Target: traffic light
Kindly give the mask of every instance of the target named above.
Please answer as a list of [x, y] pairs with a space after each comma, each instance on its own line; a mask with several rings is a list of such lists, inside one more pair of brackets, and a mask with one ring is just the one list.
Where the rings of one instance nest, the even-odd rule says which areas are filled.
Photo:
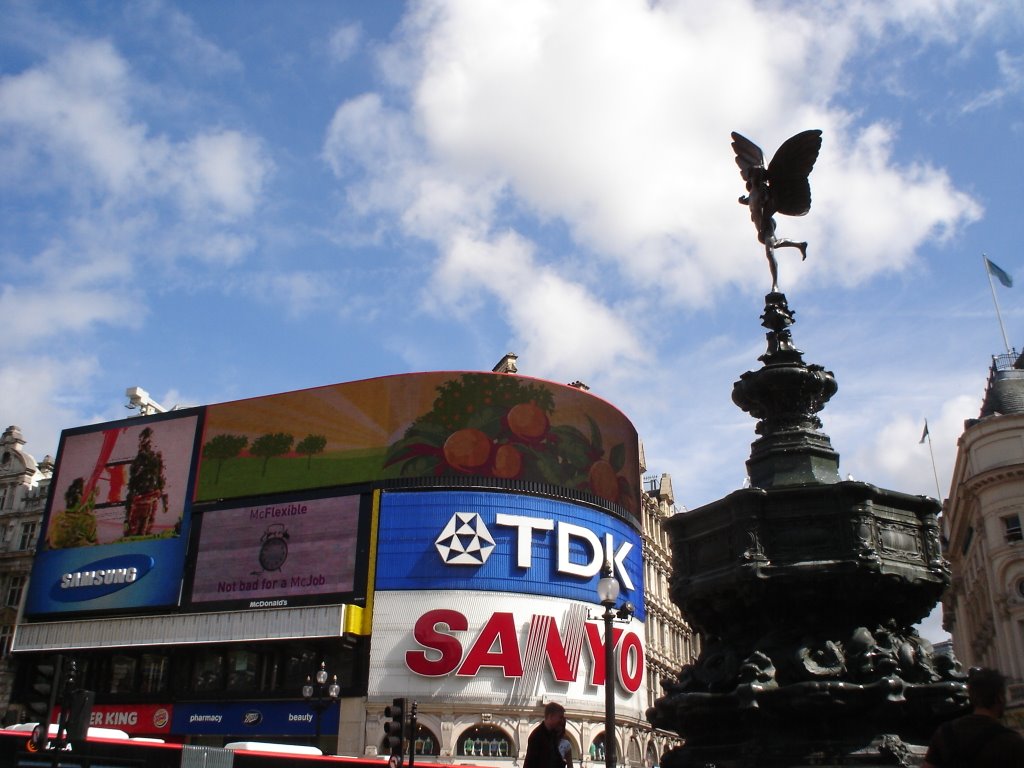
[[45, 748], [48, 738], [48, 730], [50, 723], [51, 714], [56, 705], [63, 658], [59, 655], [41, 660], [31, 671], [27, 693], [27, 708], [31, 718], [39, 723], [39, 727], [34, 731], [31, 741], [33, 746], [37, 749]]
[[405, 698], [395, 698], [390, 706], [385, 707], [385, 716], [391, 719], [384, 726], [387, 744], [391, 755], [398, 758], [398, 765], [402, 765], [403, 753], [403, 742], [405, 735], [405, 718], [407, 707]]
[[93, 691], [77, 689], [68, 693], [65, 697], [65, 704], [67, 713], [64, 721], [66, 730], [66, 739], [73, 744], [86, 740], [95, 696]]

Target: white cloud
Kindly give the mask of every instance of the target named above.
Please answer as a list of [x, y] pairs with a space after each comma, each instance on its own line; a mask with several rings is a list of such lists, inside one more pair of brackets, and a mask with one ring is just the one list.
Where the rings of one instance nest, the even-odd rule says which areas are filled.
[[[0, 415], [0, 421], [4, 422], [0, 429], [12, 424], [22, 427], [27, 441], [25, 448], [38, 462], [45, 454], [56, 455], [60, 431], [68, 425], [82, 423], [81, 402], [68, 399], [70, 395], [87, 399], [86, 393], [93, 379], [101, 372], [97, 360], [91, 357], [75, 356], [59, 360], [43, 355], [21, 354], [13, 364], [0, 364], [0, 391], [10, 394]], [[75, 382], [73, 387], [68, 386], [69, 381]]]
[[273, 167], [260, 140], [238, 130], [202, 128], [176, 142], [150, 128], [136, 110], [146, 85], [138, 83], [129, 66], [108, 41], [73, 40], [40, 64], [0, 79], [0, 169], [0, 184], [29, 199], [46, 200], [47, 223], [34, 222], [24, 230], [35, 235], [36, 251], [5, 254], [8, 263], [18, 259], [24, 270], [5, 270], [0, 287], [0, 298], [21, 332], [7, 337], [7, 344], [22, 348], [52, 337], [85, 333], [100, 325], [137, 328], [146, 318], [146, 285], [136, 279], [141, 272], [152, 278], [179, 259], [198, 256], [204, 265], [237, 264], [254, 246], [253, 239], [222, 228], [251, 216], [259, 206], [265, 182]]
[[192, 19], [168, 3], [158, 0], [144, 0], [122, 7], [129, 22], [144, 33], [154, 31], [162, 38], [157, 44], [181, 64], [202, 72], [205, 77], [241, 71], [243, 67], [239, 57], [232, 52], [224, 50], [205, 37]]
[[250, 215], [256, 207], [264, 181], [271, 168], [270, 162], [264, 155], [260, 141], [236, 131], [220, 131], [196, 135], [181, 150], [179, 185], [189, 208], [202, 210], [212, 205], [228, 219]]
[[996, 59], [1001, 83], [996, 87], [982, 92], [969, 101], [963, 108], [963, 112], [968, 113], [991, 107], [1024, 90], [1024, 56], [1015, 56], [1004, 50], [996, 51]]
[[84, 172], [89, 181], [104, 192], [123, 194], [136, 187], [147, 175], [147, 160], [154, 158], [158, 162], [167, 156], [165, 147], [152, 145], [146, 152], [146, 128], [130, 119], [128, 104], [130, 81], [126, 64], [106, 41], [77, 41], [39, 67], [0, 79], [0, 134], [2, 158], [13, 148], [23, 159], [20, 170], [27, 175], [35, 175], [37, 167], [25, 167], [24, 156], [45, 155], [54, 183], [77, 186]]
[[[495, 299], [517, 338], [538, 346], [541, 360], [561, 346], [558, 325], [538, 323], [512, 299], [459, 259], [463, 273], [454, 274], [452, 232], [472, 231], [475, 242], [496, 244], [510, 227], [523, 236], [518, 220], [564, 223], [581, 255], [557, 265], [534, 253], [533, 296], [555, 298], [547, 286], [557, 280], [559, 297], [576, 295], [592, 317], [597, 311], [611, 315], [656, 287], [672, 304], [706, 305], [731, 284], [760, 291], [768, 286], [763, 254], [745, 208], [722, 205], [744, 191], [729, 148], [729, 132], [737, 129], [763, 144], [769, 156], [785, 137], [812, 125], [826, 130], [826, 143], [812, 179], [816, 202], [808, 218], [779, 221], [781, 235], [812, 240], [812, 266], [798, 273], [783, 266], [783, 283], [809, 279], [858, 283], [882, 271], [904, 268], [924, 242], [947, 237], [981, 215], [977, 204], [954, 187], [943, 170], [922, 164], [899, 168], [892, 159], [893, 127], [859, 120], [829, 105], [843, 79], [843, 64], [866, 36], [918, 33], [927, 21], [922, 8], [887, 12], [882, 4], [863, 3], [843, 13], [800, 4], [787, 8], [738, 0], [712, 4], [684, 1], [654, 5], [636, 0], [503, 3], [477, 0], [433, 0], [415, 5], [404, 28], [405, 37], [380, 58], [394, 92], [364, 95], [339, 106], [324, 141], [324, 158], [346, 185], [349, 203], [359, 214], [398, 213], [407, 233], [432, 241], [438, 249], [438, 282], [462, 286], [443, 295], [463, 303], [475, 285]], [[617, 276], [597, 292], [592, 271], [578, 269], [583, 258], [612, 267]], [[960, 6], [953, 2], [938, 23], [960, 17]], [[605, 327], [591, 323], [591, 348]], [[520, 302], [530, 279], [524, 278], [514, 296]], [[615, 343], [616, 353], [628, 357], [626, 344]]]
[[331, 34], [329, 44], [330, 53], [335, 61], [343, 62], [351, 58], [357, 51], [362, 39], [362, 26], [357, 23], [350, 23], [339, 26]]
[[638, 361], [642, 359], [641, 346], [635, 331], [622, 317], [577, 283], [567, 280], [550, 267], [537, 263], [533, 255], [532, 244], [513, 232], [505, 232], [489, 240], [478, 239], [467, 233], [457, 234], [445, 248], [443, 260], [427, 293], [428, 301], [453, 305], [464, 314], [496, 303], [515, 333], [514, 345], [530, 363], [530, 371], [536, 375], [569, 380], [581, 377], [586, 378], [606, 368], [610, 360]]

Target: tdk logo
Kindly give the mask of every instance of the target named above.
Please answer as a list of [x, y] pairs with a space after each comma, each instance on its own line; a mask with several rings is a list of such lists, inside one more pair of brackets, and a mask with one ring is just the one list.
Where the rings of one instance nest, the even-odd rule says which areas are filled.
[[[518, 568], [526, 570], [532, 567], [535, 533], [555, 532], [556, 561], [558, 573], [589, 579], [598, 574], [605, 560], [611, 561], [616, 574], [627, 591], [635, 588], [625, 567], [626, 559], [634, 545], [627, 541], [619, 543], [617, 547], [612, 534], [606, 532], [603, 540], [588, 528], [562, 521], [502, 513], [496, 513], [494, 525], [515, 530], [516, 552], [515, 563]], [[445, 565], [484, 565], [497, 545], [479, 514], [470, 512], [456, 512], [448, 522], [435, 542], [435, 546]]]
[[495, 541], [478, 513], [457, 512], [449, 521], [435, 542], [435, 546], [445, 565], [481, 565], [485, 563], [495, 547]]

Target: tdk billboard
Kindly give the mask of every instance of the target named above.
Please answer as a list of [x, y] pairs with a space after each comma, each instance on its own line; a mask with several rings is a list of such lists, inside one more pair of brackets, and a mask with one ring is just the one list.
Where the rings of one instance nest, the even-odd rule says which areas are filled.
[[620, 602], [633, 602], [638, 620], [644, 621], [642, 546], [637, 530], [609, 513], [578, 504], [518, 494], [477, 491], [385, 492], [381, 505], [375, 590], [474, 590], [549, 596], [596, 604], [596, 587], [604, 562], [610, 561], [620, 585]]

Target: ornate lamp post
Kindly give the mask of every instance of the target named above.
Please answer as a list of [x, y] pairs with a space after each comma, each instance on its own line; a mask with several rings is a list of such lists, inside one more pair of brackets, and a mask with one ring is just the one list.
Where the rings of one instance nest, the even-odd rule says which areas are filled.
[[605, 694], [605, 768], [616, 768], [616, 743], [614, 733], [615, 726], [614, 641], [613, 622], [616, 618], [626, 621], [632, 616], [634, 609], [632, 603], [626, 602], [619, 609], [614, 608], [620, 592], [619, 582], [614, 575], [611, 562], [606, 560], [602, 570], [602, 575], [597, 584], [598, 599], [605, 609], [602, 616], [604, 623]]
[[323, 712], [339, 699], [340, 687], [337, 680], [337, 675], [330, 675], [331, 680], [330, 684], [327, 683], [329, 675], [323, 660], [314, 677], [308, 676], [302, 688], [302, 695], [316, 714], [316, 739], [318, 743], [321, 736], [321, 720]]

